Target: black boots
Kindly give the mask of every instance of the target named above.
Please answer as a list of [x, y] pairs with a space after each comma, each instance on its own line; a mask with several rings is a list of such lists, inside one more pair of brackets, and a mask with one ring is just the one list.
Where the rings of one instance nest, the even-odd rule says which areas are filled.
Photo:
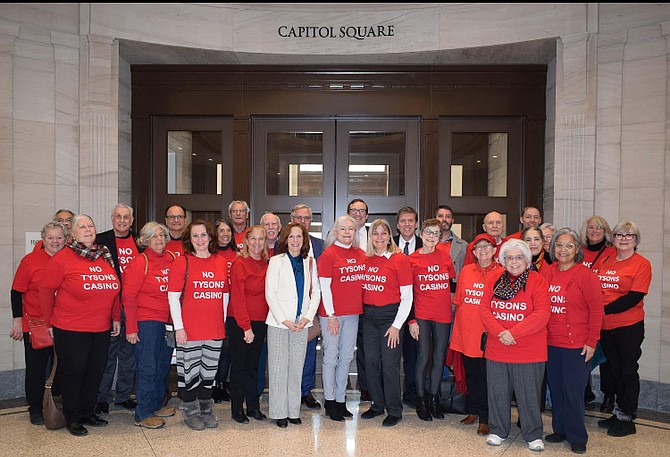
[[445, 417], [441, 410], [441, 408], [438, 394], [433, 395], [429, 394], [426, 394], [428, 404], [428, 408], [433, 418], [438, 419], [444, 419]]
[[344, 417], [341, 412], [336, 401], [334, 400], [325, 400], [325, 404], [324, 404], [326, 415], [328, 415], [331, 420], [338, 421], [344, 421]]
[[430, 395], [418, 396], [418, 394], [415, 400], [416, 410], [417, 415], [421, 420], [426, 421], [432, 421], [432, 417], [427, 404], [427, 399]]

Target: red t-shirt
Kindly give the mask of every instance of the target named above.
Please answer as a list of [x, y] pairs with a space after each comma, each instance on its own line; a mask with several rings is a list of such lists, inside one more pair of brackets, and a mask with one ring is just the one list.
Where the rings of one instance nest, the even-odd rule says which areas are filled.
[[174, 238], [170, 237], [170, 239], [167, 244], [166, 246], [166, 250], [168, 250], [172, 252], [178, 257], [184, 255], [183, 248], [182, 238]]
[[[636, 253], [628, 259], [621, 261], [616, 261], [616, 251], [610, 255], [602, 255], [593, 267], [599, 278], [603, 292], [603, 303], [606, 309], [609, 304], [632, 291], [641, 292], [647, 295], [652, 274], [650, 261]], [[621, 313], [611, 314], [606, 314], [603, 321], [602, 330], [608, 330], [631, 325], [644, 320], [644, 300], [641, 300], [637, 305]]]
[[[225, 259], [217, 255], [211, 255], [205, 259], [189, 254], [177, 258], [172, 262], [168, 275], [168, 292], [180, 292], [184, 290], [181, 308], [183, 325], [189, 340], [208, 340], [225, 338], [224, 317], [224, 294], [229, 293], [229, 284]], [[188, 261], [188, 269], [185, 288], [184, 286], [187, 263]]]
[[551, 316], [547, 325], [549, 345], [564, 348], [581, 348], [585, 345], [595, 348], [599, 339], [603, 316], [602, 293], [597, 276], [587, 267], [580, 263], [565, 271], [560, 271], [557, 264], [552, 264], [543, 269], [542, 273], [548, 283], [548, 288], [551, 304]]
[[248, 230], [248, 227], [241, 232], [236, 232], [233, 230], [234, 231], [233, 238], [234, 236], [234, 241], [239, 249], [242, 250], [244, 246], [244, 242], [245, 236]]
[[[489, 360], [506, 363], [529, 363], [547, 361], [547, 323], [550, 317], [550, 301], [547, 282], [540, 274], [534, 271], [529, 271], [528, 279], [525, 286], [510, 301], [493, 297], [493, 291], [496, 280], [488, 282], [485, 289], [485, 294], [480, 307], [480, 316], [488, 334], [485, 354], [485, 358]], [[498, 334], [509, 329], [516, 342], [512, 345], [504, 345], [499, 341]]]
[[399, 303], [401, 298], [400, 287], [412, 285], [413, 279], [411, 266], [409, 262], [408, 257], [403, 254], [393, 254], [388, 258], [384, 256], [375, 255], [366, 258], [366, 272], [363, 284], [363, 303], [369, 305], [382, 306]]
[[134, 237], [131, 235], [124, 237], [116, 237], [115, 239], [118, 257], [119, 268], [122, 275], [128, 265], [135, 257], [138, 253], [138, 249]]
[[[363, 282], [367, 257], [364, 251], [358, 248], [345, 248], [331, 243], [317, 259], [318, 274], [320, 278], [331, 278], [331, 291], [335, 316], [362, 314]], [[319, 307], [318, 313], [322, 318], [327, 316], [322, 302]]]
[[228, 270], [227, 269], [229, 281], [231, 277], [231, 271], [232, 265], [238, 257], [238, 252], [231, 249], [221, 249], [216, 253], [226, 259]]
[[43, 281], [46, 268], [48, 263], [52, 258], [44, 249], [37, 249], [25, 256], [21, 261], [15, 275], [11, 288], [23, 294], [22, 298], [23, 316], [22, 324], [23, 332], [29, 332], [28, 321], [25, 317], [27, 315], [32, 318], [41, 318], [42, 313], [39, 296], [39, 288]]
[[413, 273], [413, 283], [414, 313], [416, 318], [442, 323], [451, 323], [452, 317], [450, 284], [452, 279], [457, 276], [450, 255], [444, 250], [436, 249], [431, 254], [423, 254], [418, 250], [411, 254], [409, 258]]
[[158, 321], [167, 323], [169, 318], [169, 305], [167, 296], [168, 286], [168, 273], [174, 257], [171, 252], [166, 251], [162, 254], [157, 253], [148, 247], [143, 253], [137, 256], [127, 267], [122, 275], [123, 287], [122, 300], [126, 318], [126, 334], [137, 333], [138, 329], [138, 321]]
[[[583, 253], [584, 251], [584, 258], [582, 263], [587, 267], [592, 268], [594, 262], [598, 256], [599, 251], [590, 251], [584, 247]], [[613, 255], [616, 256], [616, 249], [612, 246], [606, 246], [603, 251], [599, 258]]]
[[[268, 265], [268, 259], [255, 260], [251, 257], [239, 256], [231, 266], [231, 281], [232, 287], [228, 311], [228, 315], [235, 318], [238, 326], [244, 331], [251, 329], [251, 321], [266, 321], [269, 309], [265, 296], [265, 282]], [[287, 284], [287, 287], [295, 286]]]
[[[55, 254], [47, 266], [43, 282], [40, 288], [40, 302], [45, 321], [51, 325], [63, 330], [83, 332], [102, 332], [110, 329], [112, 320], [121, 321], [119, 296], [120, 290], [120, 283], [114, 268], [101, 257], [93, 261], [84, 258], [67, 247]], [[52, 295], [56, 291], [55, 302]]]
[[484, 295], [486, 285], [489, 281], [498, 279], [502, 273], [503, 269], [501, 265], [492, 261], [488, 267], [482, 268], [476, 263], [465, 266], [461, 271], [453, 301], [456, 308], [451, 338], [450, 348], [469, 357], [476, 358], [484, 357], [481, 348], [481, 337], [485, 329], [481, 320], [479, 308]]

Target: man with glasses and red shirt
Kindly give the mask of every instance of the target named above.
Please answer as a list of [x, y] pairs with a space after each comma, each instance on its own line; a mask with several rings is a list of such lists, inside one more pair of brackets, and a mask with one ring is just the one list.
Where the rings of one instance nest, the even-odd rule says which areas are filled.
[[169, 231], [170, 238], [165, 249], [172, 252], [177, 256], [183, 255], [182, 237], [186, 224], [186, 211], [181, 205], [171, 205], [166, 210], [165, 217], [166, 225]]

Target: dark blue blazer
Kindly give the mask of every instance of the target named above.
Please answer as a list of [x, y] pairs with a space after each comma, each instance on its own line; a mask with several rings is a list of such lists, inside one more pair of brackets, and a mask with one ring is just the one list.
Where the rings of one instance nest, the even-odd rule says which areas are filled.
[[313, 249], [314, 253], [314, 257], [316, 260], [320, 256], [324, 249], [324, 240], [315, 237], [311, 235], [309, 235], [311, 245]]

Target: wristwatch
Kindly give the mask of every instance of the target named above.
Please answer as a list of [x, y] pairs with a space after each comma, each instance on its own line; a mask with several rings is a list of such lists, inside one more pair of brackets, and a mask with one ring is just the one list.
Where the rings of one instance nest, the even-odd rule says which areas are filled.
[[331, 313], [332, 314], [327, 314], [328, 319], [334, 319], [336, 317], [335, 314]]

